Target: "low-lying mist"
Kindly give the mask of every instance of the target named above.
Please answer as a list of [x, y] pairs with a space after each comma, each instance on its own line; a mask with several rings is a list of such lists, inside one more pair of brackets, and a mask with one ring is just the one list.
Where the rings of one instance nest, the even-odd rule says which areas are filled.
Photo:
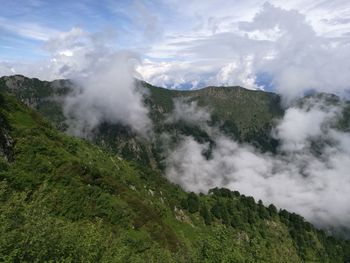
[[50, 73], [55, 77], [67, 78], [74, 82], [76, 87], [65, 99], [63, 105], [68, 127], [67, 133], [82, 137], [89, 137], [95, 128], [97, 128], [102, 122], [119, 123], [131, 127], [138, 135], [146, 136], [151, 129], [151, 122], [148, 116], [148, 110], [143, 103], [143, 90], [138, 88], [135, 82], [135, 76], [137, 76], [136, 67], [139, 63], [140, 59], [138, 53], [128, 50], [119, 49], [115, 47], [115, 43], [116, 39], [114, 31], [110, 30], [94, 33], [90, 33], [86, 32], [80, 28], [76, 27], [68, 32], [62, 33], [56, 38], [49, 40], [45, 45], [45, 49], [51, 54]]
[[[166, 162], [166, 176], [172, 181], [180, 185], [188, 191], [201, 192], [206, 193], [210, 188], [223, 187], [239, 191], [243, 194], [253, 196], [256, 200], [261, 199], [266, 204], [272, 203], [278, 206], [300, 214], [319, 227], [341, 227], [348, 228], [350, 224], [350, 196], [348, 192], [350, 188], [350, 134], [337, 129], [344, 105], [341, 101], [332, 103], [322, 96], [318, 98], [312, 97], [287, 109], [283, 118], [278, 121], [271, 135], [281, 142], [276, 154], [263, 153], [249, 144], [241, 144], [222, 134], [219, 129], [207, 126], [206, 129], [210, 134], [215, 142], [214, 148], [210, 150], [209, 143], [199, 143], [191, 136], [184, 136], [181, 142], [176, 148], [169, 152]], [[176, 106], [175, 116], [203, 116], [203, 109], [194, 106]], [[203, 118], [198, 118], [197, 122], [203, 125]], [[209, 159], [204, 153], [211, 151]], [[184, 114], [178, 112], [182, 109]]]
[[114, 54], [102, 62], [102, 64], [91, 73], [83, 77], [73, 79], [79, 88], [70, 96], [66, 98], [64, 105], [64, 112], [68, 119], [68, 133], [83, 137], [89, 136], [94, 129], [103, 122], [114, 123], [120, 123], [130, 127], [136, 132], [141, 135], [145, 135], [151, 130], [151, 122], [148, 116], [148, 110], [143, 104], [143, 97], [142, 90], [138, 89], [134, 77], [134, 54], [127, 52], [122, 52]]

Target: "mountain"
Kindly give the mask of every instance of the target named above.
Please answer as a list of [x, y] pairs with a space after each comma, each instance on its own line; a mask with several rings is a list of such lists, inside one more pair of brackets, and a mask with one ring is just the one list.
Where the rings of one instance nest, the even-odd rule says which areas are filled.
[[[190, 135], [199, 141], [205, 141], [212, 143], [210, 136], [196, 125], [182, 122], [169, 123], [165, 121], [174, 109], [174, 101], [179, 100], [189, 102], [194, 102], [200, 107], [208, 111], [212, 117], [210, 125], [218, 127], [229, 136], [233, 137], [237, 140], [250, 143], [262, 150], [274, 152], [278, 144], [270, 135], [274, 120], [282, 116], [284, 111], [280, 106], [280, 97], [273, 93], [249, 90], [239, 87], [208, 87], [200, 90], [188, 91], [177, 91], [156, 87], [141, 81], [137, 81], [139, 87], [146, 95], [144, 99], [147, 106], [150, 110], [149, 114], [154, 125], [154, 131], [158, 139], [163, 132], [173, 134], [174, 140], [180, 135]], [[76, 89], [75, 84], [68, 80], [58, 80], [50, 82], [27, 78], [19, 75], [12, 76], [0, 78], [0, 90], [14, 95], [27, 105], [37, 110], [60, 130], [65, 131], [67, 127], [63, 110], [63, 99]], [[104, 123], [92, 133], [90, 140], [99, 145], [121, 155], [130, 160], [134, 160], [152, 165], [152, 167], [162, 169], [161, 165], [163, 157], [159, 148], [162, 142], [156, 141], [151, 142], [142, 140], [127, 127], [117, 124]]]
[[[156, 87], [142, 81], [138, 81], [139, 86], [148, 90], [149, 94], [147, 98], [146, 103], [151, 106], [151, 115], [155, 121], [155, 118], [171, 112], [174, 104], [173, 100], [180, 98], [198, 102], [198, 106], [205, 107], [212, 111], [212, 117], [223, 122], [237, 137], [243, 140], [247, 140], [252, 139], [252, 134], [259, 132], [271, 124], [271, 119], [282, 115], [283, 111], [280, 107], [280, 98], [277, 94], [262, 91], [250, 90], [239, 87], [208, 87], [200, 90], [186, 91], [172, 90]], [[57, 80], [50, 82], [27, 78], [20, 75], [0, 78], [0, 89], [15, 95], [16, 97], [29, 106], [33, 107], [39, 111], [50, 120], [57, 124], [62, 122], [61, 110], [56, 111], [60, 104], [60, 99], [69, 93], [74, 88], [74, 84], [68, 80]]]
[[[208, 195], [183, 192], [180, 187], [169, 182], [155, 169], [151, 169], [147, 163], [128, 161], [114, 151], [93, 144], [87, 140], [71, 137], [57, 130], [59, 119], [48, 102], [52, 94], [58, 97], [66, 93], [65, 81], [54, 82], [60, 84], [57, 89], [52, 89], [52, 83], [15, 77], [29, 82], [22, 85], [26, 92], [14, 86], [8, 86], [8, 79], [2, 78], [0, 100], [0, 260], [6, 262], [230, 262], [350, 262], [350, 242], [326, 235], [324, 231], [316, 229], [301, 217], [283, 210], [279, 211], [272, 205], [265, 207], [262, 202], [227, 189], [212, 189]], [[186, 93], [187, 96], [216, 91], [208, 90]], [[157, 88], [153, 88], [161, 94], [156, 98], [170, 98]], [[14, 96], [5, 92], [4, 81]], [[43, 117], [43, 113], [52, 118], [53, 124]], [[162, 103], [164, 108], [171, 104], [169, 100]], [[165, 94], [177, 94], [172, 91], [164, 91]], [[38, 109], [42, 112], [29, 108], [26, 104]], [[218, 98], [222, 99], [219, 91]]]

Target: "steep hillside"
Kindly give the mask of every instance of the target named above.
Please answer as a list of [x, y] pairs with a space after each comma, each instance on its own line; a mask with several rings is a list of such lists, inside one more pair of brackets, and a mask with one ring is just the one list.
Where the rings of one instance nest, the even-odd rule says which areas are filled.
[[[252, 144], [264, 151], [275, 151], [278, 142], [269, 136], [274, 119], [284, 115], [279, 103], [279, 96], [268, 92], [248, 90], [240, 87], [209, 87], [201, 90], [189, 91], [178, 91], [155, 87], [144, 82], [138, 82], [140, 89], [146, 89], [145, 102], [150, 110], [150, 116], [154, 125], [154, 130], [158, 137], [165, 132], [170, 133], [177, 137], [182, 134], [193, 136], [198, 140], [211, 142], [209, 135], [194, 124], [179, 122], [170, 124], [165, 121], [174, 109], [174, 101], [180, 100], [188, 102], [195, 101], [201, 107], [210, 113], [212, 121], [211, 126], [217, 126], [228, 135], [238, 140]], [[40, 112], [54, 125], [63, 132], [67, 128], [63, 111], [63, 101], [70, 91], [77, 88], [69, 80], [59, 80], [51, 82], [41, 81], [37, 79], [31, 79], [17, 75], [9, 77], [0, 77], [0, 89], [14, 95], [24, 103]], [[137, 136], [128, 128], [119, 124], [104, 123], [94, 131], [90, 140], [97, 144], [123, 156], [128, 159], [136, 160], [142, 163], [150, 164], [154, 167], [160, 168], [162, 159], [159, 141], [146, 142]]]
[[74, 86], [69, 80], [56, 80], [51, 82], [39, 80], [35, 78], [32, 79], [19, 75], [0, 78], [0, 91], [9, 93], [13, 95], [28, 106], [34, 108], [40, 112], [62, 131], [66, 128], [64, 123], [65, 119], [62, 109], [62, 105], [63, 97], [67, 95], [72, 90]]
[[260, 200], [257, 204], [254, 199], [225, 189], [213, 189], [209, 195], [197, 195], [183, 192], [179, 187], [168, 182], [158, 173], [141, 164], [127, 161], [84, 140], [71, 137], [57, 131], [38, 113], [32, 110], [9, 95], [0, 95], [0, 121], [1, 125], [0, 164], [0, 261], [9, 262], [202, 262], [349, 262], [350, 243], [327, 236], [323, 231], [317, 230], [299, 216], [283, 210], [278, 212], [274, 206], [265, 207]]

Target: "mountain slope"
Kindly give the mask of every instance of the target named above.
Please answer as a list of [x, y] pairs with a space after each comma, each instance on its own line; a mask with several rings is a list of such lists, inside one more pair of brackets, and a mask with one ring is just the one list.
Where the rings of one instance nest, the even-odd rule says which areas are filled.
[[235, 133], [238, 138], [245, 141], [249, 140], [251, 135], [258, 131], [263, 129], [270, 125], [273, 118], [279, 117], [284, 113], [280, 106], [280, 99], [278, 95], [272, 93], [245, 89], [241, 87], [209, 87], [198, 90], [188, 91], [178, 91], [155, 87], [146, 83], [142, 84], [150, 90], [150, 101], [152, 102], [153, 112], [155, 108], [162, 113], [170, 113], [173, 108], [173, 100], [181, 98], [191, 101], [196, 101], [200, 107], [204, 107], [211, 111], [213, 119], [221, 122], [228, 127], [235, 127], [230, 131]]
[[43, 262], [47, 261], [70, 262], [299, 262], [349, 262], [349, 243], [326, 236], [324, 232], [317, 230], [299, 216], [291, 214], [284, 210], [278, 212], [274, 206], [265, 207], [261, 202], [255, 203], [254, 199], [225, 189], [213, 189], [209, 195], [196, 195], [192, 193], [186, 193], [177, 186], [166, 181], [160, 174], [144, 165], [123, 160], [119, 156], [101, 149], [84, 140], [70, 137], [58, 132], [39, 114], [20, 103], [12, 96], [0, 95], [1, 150], [0, 163], [0, 260], [7, 262]]
[[[151, 116], [164, 117], [162, 115], [171, 113], [173, 106], [173, 100], [181, 98], [187, 99], [191, 101], [197, 101], [200, 107], [205, 107], [212, 112], [213, 118], [228, 123], [225, 125], [234, 127], [238, 137], [243, 140], [247, 140], [251, 134], [265, 128], [271, 124], [271, 120], [282, 115], [283, 111], [280, 107], [280, 99], [278, 95], [272, 93], [260, 91], [248, 90], [241, 87], [208, 87], [203, 89], [191, 91], [186, 91], [170, 90], [153, 86], [145, 82], [139, 82], [140, 86], [147, 89], [149, 94], [146, 101], [151, 107]], [[75, 88], [73, 83], [68, 80], [57, 80], [50, 82], [27, 78], [20, 75], [0, 78], [0, 90], [6, 91], [14, 95], [26, 104], [35, 108], [52, 121], [58, 122], [56, 107], [56, 103], [60, 104], [60, 98], [68, 94], [70, 90]], [[53, 106], [52, 110], [46, 109]], [[47, 105], [49, 101], [51, 105]]]
[[[279, 104], [280, 99], [278, 95], [269, 92], [247, 90], [240, 87], [209, 87], [201, 90], [191, 91], [178, 91], [155, 87], [144, 82], [138, 82], [140, 89], [146, 89], [145, 103], [150, 110], [150, 116], [154, 127], [155, 137], [159, 138], [163, 132], [172, 134], [175, 139], [181, 134], [190, 135], [200, 141], [212, 142], [209, 135], [204, 132], [195, 125], [191, 125], [182, 122], [170, 123], [165, 122], [174, 109], [174, 103], [179, 100], [189, 102], [196, 102], [198, 106], [206, 110], [211, 114], [212, 126], [217, 126], [229, 136], [243, 142], [249, 142], [264, 151], [275, 151], [278, 142], [269, 136], [275, 118], [280, 118], [284, 114]], [[65, 121], [65, 117], [63, 113], [63, 100], [73, 90], [77, 88], [73, 83], [67, 80], [59, 80], [51, 82], [41, 81], [37, 79], [30, 79], [23, 76], [16, 75], [14, 76], [0, 78], [0, 89], [14, 95], [23, 102], [41, 113], [60, 130], [65, 131], [67, 127]], [[91, 141], [128, 159], [151, 165], [154, 168], [162, 168], [162, 150], [158, 148], [162, 143], [156, 140], [152, 142], [143, 140], [134, 133], [128, 127], [118, 124], [103, 123], [92, 134]]]

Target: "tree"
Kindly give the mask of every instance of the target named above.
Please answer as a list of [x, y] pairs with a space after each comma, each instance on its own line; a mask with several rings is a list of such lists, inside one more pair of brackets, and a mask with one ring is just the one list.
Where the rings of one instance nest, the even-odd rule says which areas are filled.
[[229, 215], [225, 206], [223, 206], [221, 211], [221, 215], [222, 223], [226, 225], [229, 225], [230, 224], [230, 220]]
[[181, 202], [181, 206], [182, 208], [187, 210], [188, 208], [188, 206], [187, 199], [182, 199]]
[[200, 214], [203, 218], [206, 225], [210, 225], [212, 222], [212, 218], [211, 214], [210, 214], [206, 204], [205, 204], [201, 207], [200, 212]]
[[218, 219], [221, 219], [221, 204], [218, 202], [217, 201], [211, 209], [211, 213]]
[[277, 215], [277, 208], [272, 204], [271, 203], [268, 207], [268, 210], [271, 216], [273, 216]]
[[231, 226], [235, 228], [238, 228], [242, 226], [243, 224], [241, 216], [238, 214], [236, 214], [232, 216], [231, 222]]
[[261, 219], [265, 219], [269, 218], [270, 215], [268, 211], [263, 204], [261, 200], [259, 200], [258, 205], [258, 210], [259, 216]]
[[198, 212], [200, 204], [199, 198], [198, 197], [195, 193], [191, 192], [188, 196], [187, 199], [187, 203], [189, 212], [192, 213]]

